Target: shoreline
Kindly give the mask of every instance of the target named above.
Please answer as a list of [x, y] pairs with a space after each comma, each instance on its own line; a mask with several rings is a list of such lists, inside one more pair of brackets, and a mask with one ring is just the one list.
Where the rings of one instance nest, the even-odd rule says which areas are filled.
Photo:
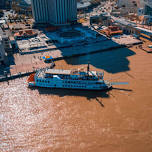
[[[50, 54], [54, 59], [54, 61], [57, 61], [65, 59], [74, 57], [83, 56], [89, 54], [93, 54], [95, 53], [109, 51], [121, 48], [127, 48], [136, 45], [140, 44], [143, 42], [138, 43], [140, 42], [131, 45], [119, 44], [112, 41], [103, 41], [103, 43], [99, 42], [98, 42], [93, 45], [88, 45], [82, 46], [84, 48], [81, 48], [81, 46], [76, 46], [71, 48], [62, 48], [61, 52], [60, 50], [57, 49], [51, 52], [51, 51], [49, 52]], [[13, 74], [8, 75], [10, 76], [5, 76], [1, 78], [0, 77], [0, 82], [2, 82], [12, 80], [23, 77], [28, 76], [33, 73], [34, 73], [41, 68], [38, 68], [31, 71], [25, 72], [18, 71], [20, 72]], [[47, 51], [42, 51], [36, 53], [44, 53], [50, 50], [45, 50]], [[28, 55], [33, 53], [32, 52], [26, 54], [26, 53], [23, 55]], [[113, 42], [110, 45], [109, 44], [108, 46], [109, 42]], [[47, 67], [48, 66], [44, 67], [47, 68]], [[60, 51], [60, 53], [58, 52]], [[22, 55], [24, 54], [20, 54]], [[55, 56], [56, 55], [58, 56]], [[23, 65], [24, 67], [24, 64]]]
[[[98, 52], [102, 52], [109, 51], [112, 49], [115, 50], [116, 49], [123, 48], [126, 46], [124, 45], [119, 45], [117, 46], [108, 48], [100, 50], [95, 50], [90, 52], [86, 52], [78, 54], [73, 54], [69, 55], [65, 56], [67, 55], [60, 57], [58, 57], [54, 58], [54, 61], [57, 61], [73, 57], [83, 56], [89, 54], [93, 54]], [[0, 82], [2, 82], [12, 80], [23, 77], [28, 76], [33, 73], [34, 73], [39, 69], [34, 70], [29, 72], [19, 72], [16, 74], [1, 78], [0, 77]]]

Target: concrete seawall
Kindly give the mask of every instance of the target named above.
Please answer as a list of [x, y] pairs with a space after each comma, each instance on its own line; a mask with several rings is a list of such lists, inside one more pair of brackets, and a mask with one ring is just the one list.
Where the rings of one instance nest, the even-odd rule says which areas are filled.
[[33, 72], [25, 72], [13, 75], [2, 78], [0, 78], [0, 82], [12, 80], [23, 77], [28, 76], [33, 73], [35, 73], [35, 71], [31, 71]]
[[113, 47], [109, 48], [106, 48], [102, 50], [96, 50], [89, 52], [84, 52], [80, 54], [73, 54], [66, 56], [67, 55], [63, 56], [54, 58], [54, 61], [56, 61], [68, 58], [73, 57], [81, 56], [89, 54], [93, 54], [98, 52], [102, 52], [109, 51], [113, 49], [123, 48], [126, 46], [124, 45], [121, 45]]
[[[102, 48], [98, 46], [93, 46], [95, 47], [90, 46], [90, 48], [88, 47], [87, 49], [86, 45], [84, 49], [81, 48], [80, 51], [76, 46], [74, 50], [71, 50], [71, 48], [69, 48], [65, 49], [68, 51], [64, 52], [66, 51], [62, 51], [65, 53], [61, 55], [61, 54], [57, 56], [56, 57], [52, 55], [54, 59], [54, 61], [61, 60], [67, 58], [86, 55], [89, 54], [91, 54], [99, 52], [108, 51], [119, 48], [121, 48], [125, 47], [125, 45], [121, 45], [115, 44], [117, 45], [109, 46], [107, 45], [102, 47]], [[33, 73], [37, 71], [35, 69], [34, 71], [28, 72], [20, 72], [17, 74], [16, 74], [9, 76], [1, 78], [0, 77], [0, 82], [7, 81], [23, 77], [28, 76]], [[67, 52], [72, 51], [72, 54], [71, 52], [69, 53]], [[68, 50], [66, 49], [70, 49]]]

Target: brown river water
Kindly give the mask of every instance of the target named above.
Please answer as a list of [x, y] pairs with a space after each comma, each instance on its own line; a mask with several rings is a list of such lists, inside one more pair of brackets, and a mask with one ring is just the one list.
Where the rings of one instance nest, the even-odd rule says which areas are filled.
[[7, 82], [0, 83], [0, 152], [102, 152], [152, 152], [152, 55], [139, 50], [134, 47], [132, 50], [126, 49], [122, 49], [73, 58], [56, 62], [56, 68], [73, 69], [82, 67], [86, 67], [88, 60], [91, 64], [91, 70], [105, 71], [105, 79], [113, 81], [126, 81], [130, 83], [127, 85], [115, 86], [113, 90], [100, 92], [92, 91], [69, 90], [38, 88], [31, 89], [27, 87], [26, 80], [27, 78], [18, 79]]

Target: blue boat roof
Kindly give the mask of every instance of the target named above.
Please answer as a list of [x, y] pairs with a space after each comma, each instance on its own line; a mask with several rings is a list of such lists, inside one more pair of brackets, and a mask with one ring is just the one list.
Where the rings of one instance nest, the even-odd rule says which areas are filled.
[[42, 59], [46, 60], [50, 60], [54, 58], [51, 56], [47, 57], [49, 56], [45, 57], [47, 56], [43, 56]]

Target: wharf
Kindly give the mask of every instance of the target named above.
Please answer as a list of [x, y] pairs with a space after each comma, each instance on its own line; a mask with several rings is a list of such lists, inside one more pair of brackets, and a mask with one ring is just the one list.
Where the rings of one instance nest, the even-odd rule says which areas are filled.
[[91, 53], [95, 53], [96, 52], [108, 50], [123, 47], [125, 47], [125, 45], [123, 44], [120, 45], [120, 44], [108, 39], [107, 40], [94, 42], [88, 42], [81, 44], [83, 43], [78, 43], [72, 46], [60, 47], [56, 47], [41, 49], [36, 50], [32, 51], [24, 52], [20, 52], [20, 56], [21, 55], [38, 54], [41, 53], [45, 54], [45, 52], [49, 52], [49, 55], [56, 59], [56, 60], [65, 58], [75, 56], [79, 56]]
[[[53, 56], [55, 58], [64, 58], [73, 56], [78, 55], [82, 55], [90, 53], [93, 53], [99, 51], [103, 51], [115, 48], [126, 47], [133, 45], [141, 44], [142, 42], [142, 41], [137, 39], [132, 36], [128, 35], [119, 35], [121, 36], [116, 36], [111, 38], [111, 39], [106, 38], [102, 40], [91, 41], [87, 41], [82, 43], [76, 43], [72, 45], [67, 45], [67, 46], [63, 44], [62, 45], [58, 45], [56, 46], [55, 44], [51, 46], [44, 48], [37, 49], [33, 50], [28, 50], [20, 51], [20, 54], [23, 55], [38, 53], [48, 52], [49, 51], [52, 57]], [[56, 56], [53, 55], [56, 54]]]
[[113, 50], [119, 48], [126, 47], [126, 45], [122, 44], [121, 45], [111, 40], [104, 40], [106, 41], [92, 43], [90, 44], [84, 44], [82, 45], [65, 48], [56, 49], [54, 50], [40, 51], [36, 53], [32, 53], [18, 54], [14, 55], [14, 59], [15, 65], [11, 65], [10, 68], [9, 74], [12, 76], [8, 77], [4, 77], [0, 78], [0, 82], [14, 79], [25, 76], [27, 76], [34, 72], [38, 69], [44, 68], [48, 67], [48, 64], [44, 63], [41, 58], [43, 56], [51, 56], [54, 58], [54, 62], [55, 61], [72, 57], [76, 56], [80, 56], [84, 55], [91, 54], [104, 51], [108, 51]]

